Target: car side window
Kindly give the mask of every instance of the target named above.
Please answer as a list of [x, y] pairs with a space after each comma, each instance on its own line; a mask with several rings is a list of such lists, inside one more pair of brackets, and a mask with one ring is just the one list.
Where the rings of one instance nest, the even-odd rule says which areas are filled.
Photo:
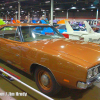
[[4, 38], [11, 40], [18, 41], [20, 41], [20, 38], [18, 34], [18, 30], [17, 27], [11, 26], [7, 26], [9, 27], [5, 27], [4, 30]]
[[27, 39], [30, 39], [30, 35], [31, 35], [29, 30], [29, 26], [25, 27], [27, 26], [23, 27], [25, 26], [22, 26], [21, 29], [23, 36], [25, 42]]
[[0, 38], [3, 38], [4, 27], [2, 28], [0, 28]]

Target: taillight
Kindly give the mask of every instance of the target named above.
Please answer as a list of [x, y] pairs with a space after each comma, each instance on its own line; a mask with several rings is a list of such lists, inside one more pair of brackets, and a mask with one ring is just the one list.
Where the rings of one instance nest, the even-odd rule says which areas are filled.
[[65, 38], [69, 38], [69, 34], [63, 33], [62, 34]]
[[82, 37], [81, 36], [80, 40], [84, 41], [84, 38]]

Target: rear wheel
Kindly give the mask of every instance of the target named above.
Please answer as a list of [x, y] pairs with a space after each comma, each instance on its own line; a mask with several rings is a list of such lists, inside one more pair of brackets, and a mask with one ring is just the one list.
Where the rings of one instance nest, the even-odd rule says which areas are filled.
[[35, 80], [37, 85], [41, 92], [42, 92], [47, 95], [52, 96], [58, 93], [60, 89], [60, 86], [59, 86], [51, 72], [45, 68], [42, 67], [38, 67], [35, 72]]

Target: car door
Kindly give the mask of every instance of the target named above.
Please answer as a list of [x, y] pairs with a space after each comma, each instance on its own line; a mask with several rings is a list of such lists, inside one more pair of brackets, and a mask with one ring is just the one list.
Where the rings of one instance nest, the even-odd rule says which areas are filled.
[[[11, 59], [8, 46], [9, 45], [9, 41], [8, 43], [9, 39], [7, 37], [8, 36], [10, 31], [8, 30], [11, 28], [7, 27], [5, 27], [1, 29], [0, 32], [2, 32], [2, 36], [0, 38], [0, 45], [1, 59], [2, 59], [8, 62], [12, 61], [11, 60]], [[4, 36], [5, 34], [6, 36], [6, 37]], [[10, 34], [11, 34], [11, 33], [10, 32]]]
[[4, 30], [4, 34], [3, 32], [4, 35], [2, 39], [1, 37], [1, 42], [0, 40], [1, 44], [2, 58], [8, 62], [8, 63], [15, 64], [15, 65], [20, 67], [21, 63], [21, 42], [22, 44], [21, 39], [19, 34], [19, 30], [18, 27], [10, 26], [9, 27], [5, 27]]

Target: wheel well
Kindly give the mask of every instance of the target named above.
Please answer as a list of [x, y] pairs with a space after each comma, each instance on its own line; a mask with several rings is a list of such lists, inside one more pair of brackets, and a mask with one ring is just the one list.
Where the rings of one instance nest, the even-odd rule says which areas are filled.
[[49, 69], [41, 65], [37, 64], [32, 64], [30, 68], [30, 73], [33, 74], [34, 74], [34, 73], [36, 69], [36, 68], [40, 67], [44, 67], [45, 68], [49, 70], [47, 71], [51, 71]]
[[36, 64], [32, 64], [30, 67], [30, 73], [33, 74], [35, 72], [36, 68], [40, 66], [41, 65]]
[[[32, 64], [30, 67], [30, 73], [34, 75], [36, 68], [41, 67], [45, 68], [46, 69], [51, 72], [55, 79], [56, 80], [56, 79], [52, 72], [47, 68], [41, 65], [37, 64]], [[56, 81], [56, 82], [57, 82], [58, 81]]]

